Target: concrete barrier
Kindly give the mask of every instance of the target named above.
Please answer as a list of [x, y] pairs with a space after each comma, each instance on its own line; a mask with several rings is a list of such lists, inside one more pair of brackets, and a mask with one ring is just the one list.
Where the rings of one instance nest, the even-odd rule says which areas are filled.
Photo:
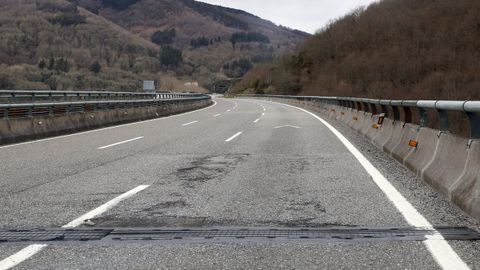
[[396, 159], [403, 164], [406, 157], [410, 155], [410, 153], [414, 151], [415, 148], [411, 146], [409, 144], [411, 140], [416, 140], [418, 135], [419, 127], [420, 126], [409, 123], [405, 124], [401, 132], [401, 134], [400, 139], [398, 143], [390, 152], [391, 155]]
[[368, 132], [369, 130], [373, 128], [372, 125], [373, 125], [372, 118], [372, 113], [365, 113], [364, 119], [362, 122], [360, 127], [358, 131], [363, 135], [365, 136]]
[[393, 149], [398, 145], [402, 137], [403, 131], [404, 131], [405, 123], [400, 121], [394, 121], [392, 127], [392, 131], [390, 136], [387, 141], [386, 140], [382, 147], [384, 149], [383, 150], [389, 154], [391, 154]]
[[394, 128], [395, 124], [394, 121], [388, 118], [385, 118], [382, 125], [380, 126], [378, 131], [376, 135], [373, 139], [373, 142], [378, 146], [383, 149], [383, 147], [390, 139], [393, 133]]
[[474, 141], [468, 150], [467, 159], [464, 170], [459, 178], [452, 185], [449, 190], [450, 199], [459, 206], [474, 217], [480, 220], [480, 165], [480, 141]]
[[373, 121], [373, 118], [372, 118], [369, 124], [369, 128], [365, 135], [367, 138], [373, 141], [373, 140], [376, 136], [379, 131], [379, 129], [374, 128], [373, 125], [376, 124], [378, 124]]
[[25, 118], [18, 118], [0, 119], [0, 144], [14, 143], [33, 139], [37, 139], [87, 130], [108, 126], [138, 121], [151, 119], [174, 114], [177, 114], [202, 108], [211, 105], [212, 101], [207, 99], [195, 100], [167, 102], [154, 106], [121, 109], [103, 110], [81, 113], [76, 113], [53, 116], [41, 116]]
[[433, 160], [435, 152], [437, 148], [438, 142], [439, 136], [438, 138], [439, 131], [424, 127], [419, 130], [416, 140], [418, 144], [405, 158], [403, 162], [405, 166], [414, 172], [419, 176], [421, 176], [422, 170], [426, 168], [429, 163]]
[[467, 160], [467, 139], [455, 136], [448, 133], [442, 133], [439, 138], [435, 153], [433, 158], [422, 171], [422, 178], [431, 185], [444, 194], [449, 194], [449, 189], [462, 174]]

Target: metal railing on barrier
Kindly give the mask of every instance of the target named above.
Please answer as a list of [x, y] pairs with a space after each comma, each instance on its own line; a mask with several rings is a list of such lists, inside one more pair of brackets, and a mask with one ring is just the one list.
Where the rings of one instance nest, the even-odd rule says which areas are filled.
[[88, 91], [55, 91], [33, 90], [0, 90], [0, 104], [49, 102], [64, 101], [84, 101], [107, 100], [131, 100], [162, 99], [168, 99], [198, 96], [204, 95], [203, 94], [189, 93], [149, 93], [127, 92]]
[[202, 94], [188, 94], [164, 93], [154, 97], [156, 98], [131, 100], [108, 100], [86, 101], [60, 102], [48, 102], [26, 103], [14, 103], [0, 104], [0, 119], [25, 118], [39, 116], [52, 116], [93, 111], [130, 108], [134, 108], [150, 106], [159, 106], [166, 103], [204, 100], [211, 99], [210, 95]]
[[480, 101], [459, 101], [437, 100], [387, 100], [360, 98], [340, 97], [305, 96], [273, 95], [237, 95], [245, 97], [262, 97], [271, 98], [292, 99], [306, 101], [317, 102], [331, 105], [335, 105], [369, 113], [373, 115], [379, 114], [383, 114], [387, 117], [395, 121], [403, 121], [406, 123], [413, 123], [413, 114], [412, 109], [415, 108], [418, 110], [420, 122], [419, 125], [424, 128], [430, 120], [426, 110], [435, 110], [438, 115], [440, 131], [449, 131], [451, 126], [448, 115], [448, 111], [455, 111], [462, 112], [468, 117], [470, 128], [470, 139], [480, 139]]

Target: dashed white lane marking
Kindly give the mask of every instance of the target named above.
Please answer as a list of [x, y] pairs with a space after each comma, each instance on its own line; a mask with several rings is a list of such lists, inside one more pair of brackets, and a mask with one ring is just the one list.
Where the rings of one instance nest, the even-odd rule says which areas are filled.
[[233, 140], [242, 134], [244, 132], [239, 132], [237, 133], [231, 137], [226, 140], [225, 141], [225, 142], [229, 142]]
[[262, 116], [265, 116], [265, 113], [262, 113]]
[[254, 121], [253, 122], [253, 123], [257, 123], [262, 119], [259, 118]]
[[26, 260], [42, 250], [48, 246], [45, 244], [34, 244], [26, 247], [21, 250], [15, 254], [1, 261], [0, 262], [0, 270], [5, 270], [10, 269], [16, 266], [22, 262]]
[[123, 144], [139, 140], [144, 138], [145, 137], [142, 136], [138, 137], [131, 139], [119, 142], [104, 146], [96, 148], [99, 150], [101, 150], [112, 147]]
[[221, 114], [218, 114], [214, 115], [214, 117], [218, 117], [222, 115]]
[[[411, 205], [408, 201], [375, 167], [353, 144], [336, 129], [326, 121], [315, 114], [304, 109], [294, 106], [281, 103], [276, 103], [286, 106], [297, 109], [311, 115], [312, 116], [321, 122], [339, 139], [370, 175], [376, 184], [393, 204], [409, 224], [415, 227], [424, 227], [433, 229], [432, 224]], [[430, 239], [423, 242], [435, 260], [441, 268], [445, 270], [450, 269], [462, 270], [470, 269], [468, 266], [458, 255], [444, 238], [441, 236], [437, 239]]]
[[81, 135], [98, 132], [108, 130], [124, 127], [152, 122], [154, 121], [158, 121], [166, 119], [178, 117], [195, 113], [209, 109], [214, 107], [219, 103], [213, 99], [213, 105], [205, 108], [189, 112], [159, 118], [148, 120], [125, 124], [109, 127], [103, 128], [87, 131], [71, 134], [59, 136], [43, 139], [25, 142], [15, 144], [0, 146], [0, 149], [10, 148], [12, 147], [24, 145], [33, 144], [39, 142], [43, 142], [58, 139], [71, 137]]
[[284, 125], [282, 126], [278, 126], [274, 127], [274, 129], [287, 128], [301, 129], [299, 128], [301, 127], [290, 125]]
[[[66, 228], [71, 228], [76, 227], [82, 224], [86, 220], [91, 219], [106, 212], [124, 200], [142, 191], [151, 185], [141, 185], [115, 198], [95, 209], [83, 215], [67, 224], [61, 227]], [[26, 247], [21, 250], [20, 251], [1, 261], [0, 262], [0, 270], [6, 270], [10, 269], [14, 267], [33, 256], [48, 246], [44, 244], [34, 244]]]
[[232, 110], [234, 110], [238, 107], [238, 103], [236, 102], [234, 102], [235, 105]]
[[227, 112], [231, 112], [230, 108], [228, 111], [227, 109]]
[[191, 125], [200, 122], [198, 121], [193, 121], [188, 123], [182, 124], [183, 127]]
[[61, 227], [65, 228], [69, 228], [76, 227], [82, 224], [86, 220], [91, 219], [106, 212], [114, 207], [124, 200], [144, 190], [150, 186], [151, 185], [141, 185], [111, 200], [97, 208], [81, 216], [67, 224]]

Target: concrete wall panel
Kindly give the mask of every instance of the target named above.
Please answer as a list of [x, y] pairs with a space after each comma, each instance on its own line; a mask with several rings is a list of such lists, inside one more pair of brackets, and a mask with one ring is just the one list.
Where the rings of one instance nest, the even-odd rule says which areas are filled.
[[468, 152], [467, 147], [467, 140], [447, 133], [442, 133], [438, 141], [438, 145], [433, 159], [422, 172], [422, 178], [438, 190], [444, 194], [448, 194], [450, 188], [462, 174], [467, 160], [467, 156]]

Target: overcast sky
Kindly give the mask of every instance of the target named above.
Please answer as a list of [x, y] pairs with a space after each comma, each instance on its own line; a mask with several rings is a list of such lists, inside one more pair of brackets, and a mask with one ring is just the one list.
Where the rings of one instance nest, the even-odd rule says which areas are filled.
[[263, 18], [271, 21], [277, 24], [311, 33], [315, 32], [327, 24], [331, 20], [338, 18], [343, 15], [360, 6], [365, 6], [378, 0], [200, 0], [200, 1], [218, 5], [240, 9], [256, 15]]

